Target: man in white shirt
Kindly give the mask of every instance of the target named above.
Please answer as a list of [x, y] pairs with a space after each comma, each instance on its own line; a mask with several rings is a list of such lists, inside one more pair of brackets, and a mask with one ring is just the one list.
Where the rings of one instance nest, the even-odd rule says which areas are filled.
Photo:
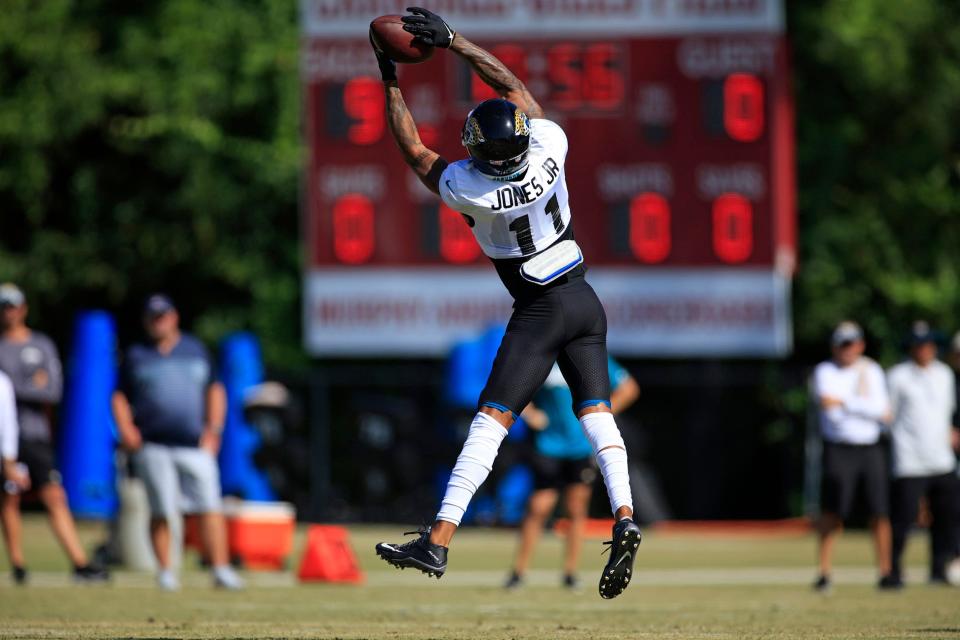
[[819, 576], [813, 588], [822, 592], [830, 589], [833, 548], [845, 520], [850, 514], [858, 484], [862, 484], [868, 506], [878, 565], [881, 578], [878, 587], [885, 588], [891, 587], [890, 564], [891, 534], [888, 512], [888, 473], [885, 453], [880, 441], [883, 425], [889, 416], [889, 405], [883, 371], [877, 363], [863, 355], [865, 347], [862, 329], [854, 322], [841, 322], [831, 336], [833, 358], [818, 365], [814, 373], [812, 395], [819, 409], [819, 421], [823, 444], [823, 471], [821, 495], [821, 516], [819, 524]]
[[952, 536], [957, 485], [956, 460], [953, 448], [952, 420], [956, 403], [955, 375], [950, 367], [937, 359], [937, 333], [925, 322], [914, 322], [909, 339], [910, 351], [908, 360], [892, 368], [888, 373], [888, 379], [893, 417], [891, 428], [893, 443], [893, 471], [892, 520], [893, 538], [892, 559], [893, 577], [901, 582], [901, 559], [909, 532], [916, 520], [920, 499], [926, 496], [933, 521], [931, 527], [931, 563], [930, 582], [947, 583], [946, 568], [954, 553]]
[[29, 478], [17, 467], [19, 431], [17, 418], [14, 388], [8, 376], [0, 370], [0, 462], [2, 462], [2, 473], [4, 483], [12, 483], [16, 489], [26, 489], [29, 485]]
[[[953, 337], [951, 343], [950, 364], [958, 381], [956, 385], [956, 406], [953, 419], [953, 433], [952, 442], [955, 453], [960, 454], [960, 330]], [[954, 583], [960, 581], [960, 490], [958, 490], [954, 507], [954, 526], [952, 534], [952, 542], [954, 553], [956, 557], [948, 571], [948, 577], [952, 574]], [[957, 468], [958, 481], [960, 481], [960, 464]]]
[[[18, 463], [19, 447], [19, 427], [17, 417], [14, 387], [9, 377], [0, 370], [0, 464], [2, 468], [3, 492], [10, 494], [28, 490], [30, 486], [30, 478], [23, 466]], [[19, 513], [5, 508], [0, 510], [0, 518], [5, 536], [8, 540], [11, 535], [19, 537], [20, 525]], [[13, 568], [14, 581], [21, 585], [25, 579], [25, 574], [22, 569], [18, 572], [18, 561], [22, 566], [22, 558], [14, 557], [8, 545], [9, 560]]]
[[960, 449], [960, 418], [960, 330], [952, 337], [949, 358], [949, 362], [959, 383], [955, 385], [956, 391], [955, 395], [957, 407], [955, 409], [953, 419], [953, 425], [955, 433], [954, 450]]

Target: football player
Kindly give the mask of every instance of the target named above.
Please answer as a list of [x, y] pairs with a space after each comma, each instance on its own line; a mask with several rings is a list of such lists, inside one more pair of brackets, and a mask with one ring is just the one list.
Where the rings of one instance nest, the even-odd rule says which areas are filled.
[[611, 412], [606, 345], [606, 318], [602, 305], [586, 279], [582, 255], [574, 239], [564, 171], [568, 145], [563, 129], [548, 119], [522, 82], [495, 57], [454, 31], [440, 16], [415, 6], [403, 17], [404, 29], [423, 45], [448, 49], [463, 58], [502, 98], [483, 101], [468, 114], [460, 137], [469, 157], [451, 164], [423, 144], [397, 82], [396, 67], [370, 34], [384, 84], [388, 125], [408, 165], [425, 185], [453, 209], [460, 212], [516, 303], [466, 440], [454, 467], [435, 523], [406, 544], [379, 543], [375, 550], [384, 560], [400, 568], [413, 567], [438, 578], [445, 572], [449, 544], [474, 493], [487, 477], [508, 429], [542, 384], [556, 361], [573, 394], [575, 412], [596, 456], [615, 517], [610, 557], [598, 584], [601, 597], [614, 598], [628, 586], [641, 533], [634, 521], [625, 445]]

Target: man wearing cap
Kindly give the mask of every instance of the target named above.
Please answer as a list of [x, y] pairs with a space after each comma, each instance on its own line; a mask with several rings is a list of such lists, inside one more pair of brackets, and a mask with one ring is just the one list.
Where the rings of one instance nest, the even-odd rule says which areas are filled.
[[0, 368], [9, 378], [13, 386], [16, 401], [19, 433], [18, 444], [18, 469], [26, 474], [23, 482], [5, 483], [3, 492], [2, 521], [15, 583], [24, 584], [27, 578], [21, 540], [20, 493], [32, 487], [48, 512], [49, 521], [54, 533], [73, 565], [75, 581], [93, 582], [109, 580], [109, 573], [103, 568], [90, 564], [78, 538], [74, 521], [55, 465], [51, 421], [54, 408], [60, 401], [62, 393], [62, 370], [56, 347], [46, 335], [31, 329], [26, 325], [28, 307], [23, 292], [13, 283], [0, 284]]
[[210, 556], [215, 586], [230, 589], [242, 589], [242, 581], [229, 566], [225, 524], [222, 513], [219, 474], [216, 459], [226, 412], [226, 396], [223, 386], [216, 380], [213, 363], [206, 349], [197, 338], [180, 331], [178, 311], [169, 297], [156, 293], [147, 299], [143, 314], [144, 328], [149, 339], [148, 343], [134, 345], [126, 352], [118, 387], [113, 397], [113, 409], [122, 445], [132, 453], [135, 472], [145, 483], [151, 510], [151, 538], [159, 567], [157, 579], [159, 588], [172, 591], [179, 588], [179, 582], [171, 567], [169, 521], [177, 516], [184, 504], [187, 512], [199, 514], [203, 539]]
[[[953, 419], [952, 444], [956, 454], [960, 454], [960, 330], [952, 337], [949, 363], [954, 372], [956, 381], [955, 408]], [[955, 558], [947, 570], [948, 578], [954, 583], [960, 583], [960, 490], [958, 490], [954, 507], [954, 525], [951, 538]], [[960, 483], [960, 465], [957, 466], [956, 474]]]
[[926, 497], [932, 518], [930, 583], [947, 583], [946, 567], [954, 555], [952, 536], [957, 479], [955, 475], [956, 461], [953, 449], [952, 417], [956, 407], [955, 376], [949, 366], [937, 359], [937, 343], [940, 336], [926, 322], [918, 321], [913, 324], [908, 340], [910, 358], [887, 372], [893, 416], [891, 431], [893, 446], [893, 463], [892, 523], [893, 537], [892, 558], [893, 578], [902, 586], [901, 559], [909, 532], [917, 518], [920, 499]]
[[819, 364], [814, 371], [812, 395], [819, 410], [819, 421], [823, 444], [823, 471], [821, 495], [821, 516], [819, 524], [819, 576], [814, 588], [822, 592], [830, 589], [833, 548], [845, 520], [850, 514], [857, 486], [862, 483], [869, 509], [878, 566], [881, 577], [878, 587], [891, 587], [890, 564], [891, 533], [888, 512], [888, 474], [885, 456], [880, 440], [884, 422], [889, 418], [889, 404], [883, 371], [877, 363], [863, 355], [865, 344], [862, 329], [854, 322], [843, 322], [836, 327], [831, 337], [832, 359]]

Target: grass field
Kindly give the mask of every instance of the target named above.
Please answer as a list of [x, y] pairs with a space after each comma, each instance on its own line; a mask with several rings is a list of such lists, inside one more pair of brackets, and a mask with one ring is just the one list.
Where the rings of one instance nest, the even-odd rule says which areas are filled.
[[[597, 596], [595, 581], [603, 562], [599, 541], [587, 542], [582, 565], [583, 591], [569, 592], [559, 587], [560, 540], [549, 534], [540, 548], [527, 588], [508, 593], [500, 588], [512, 554], [514, 538], [510, 531], [465, 530], [456, 539], [447, 574], [440, 582], [410, 571], [397, 572], [374, 557], [372, 546], [378, 539], [397, 539], [398, 527], [354, 527], [352, 541], [368, 577], [365, 586], [297, 585], [291, 574], [247, 573], [250, 588], [241, 594], [213, 591], [206, 574], [192, 569], [184, 573], [184, 590], [171, 594], [156, 591], [151, 576], [121, 571], [108, 587], [73, 587], [67, 582], [65, 561], [52, 542], [42, 519], [32, 516], [27, 520], [27, 553], [33, 577], [30, 587], [16, 588], [0, 578], [0, 638], [332, 638], [355, 639], [557, 639], [706, 638], [960, 638], [960, 590], [925, 585], [925, 543], [917, 536], [910, 548], [910, 586], [901, 593], [877, 593], [867, 537], [854, 533], [846, 535], [838, 549], [835, 591], [828, 597], [810, 592], [814, 543], [811, 536], [763, 537], [648, 533], [642, 546], [634, 581], [622, 597], [606, 602]], [[91, 544], [99, 538], [99, 526], [83, 525], [83, 538]]]

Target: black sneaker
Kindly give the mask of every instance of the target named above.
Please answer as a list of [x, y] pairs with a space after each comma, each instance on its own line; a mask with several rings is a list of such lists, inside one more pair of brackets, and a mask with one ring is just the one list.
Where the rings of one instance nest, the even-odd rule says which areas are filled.
[[509, 590], [519, 588], [523, 583], [523, 579], [516, 571], [512, 571], [508, 579], [504, 584], [504, 588]]
[[573, 590], [579, 590], [581, 586], [579, 579], [573, 574], [565, 574], [563, 580], [563, 586], [568, 589]]
[[625, 590], [629, 583], [635, 558], [641, 539], [640, 529], [632, 519], [624, 518], [617, 522], [613, 528], [612, 540], [603, 543], [610, 546], [607, 550], [612, 550], [599, 582], [599, 592], [602, 598], [609, 599], [615, 598]]
[[830, 592], [832, 588], [832, 584], [828, 575], [822, 574], [818, 578], [813, 585], [813, 590], [819, 593], [826, 594]]
[[111, 578], [108, 570], [98, 565], [92, 564], [86, 564], [88, 565], [75, 567], [73, 573], [73, 578], [75, 582], [88, 584], [93, 583], [97, 583], [108, 582]]
[[20, 566], [14, 566], [12, 569], [12, 578], [15, 584], [19, 586], [22, 586], [26, 584], [28, 579], [28, 571], [24, 567]]
[[904, 588], [904, 584], [900, 576], [892, 573], [882, 576], [877, 585], [878, 590], [883, 590], [896, 591]]
[[428, 575], [440, 579], [446, 570], [448, 547], [434, 544], [429, 541], [430, 527], [412, 532], [405, 532], [404, 535], [419, 535], [416, 539], [407, 543], [398, 545], [381, 542], [376, 545], [376, 553], [388, 563], [400, 569], [411, 567], [415, 568]]

